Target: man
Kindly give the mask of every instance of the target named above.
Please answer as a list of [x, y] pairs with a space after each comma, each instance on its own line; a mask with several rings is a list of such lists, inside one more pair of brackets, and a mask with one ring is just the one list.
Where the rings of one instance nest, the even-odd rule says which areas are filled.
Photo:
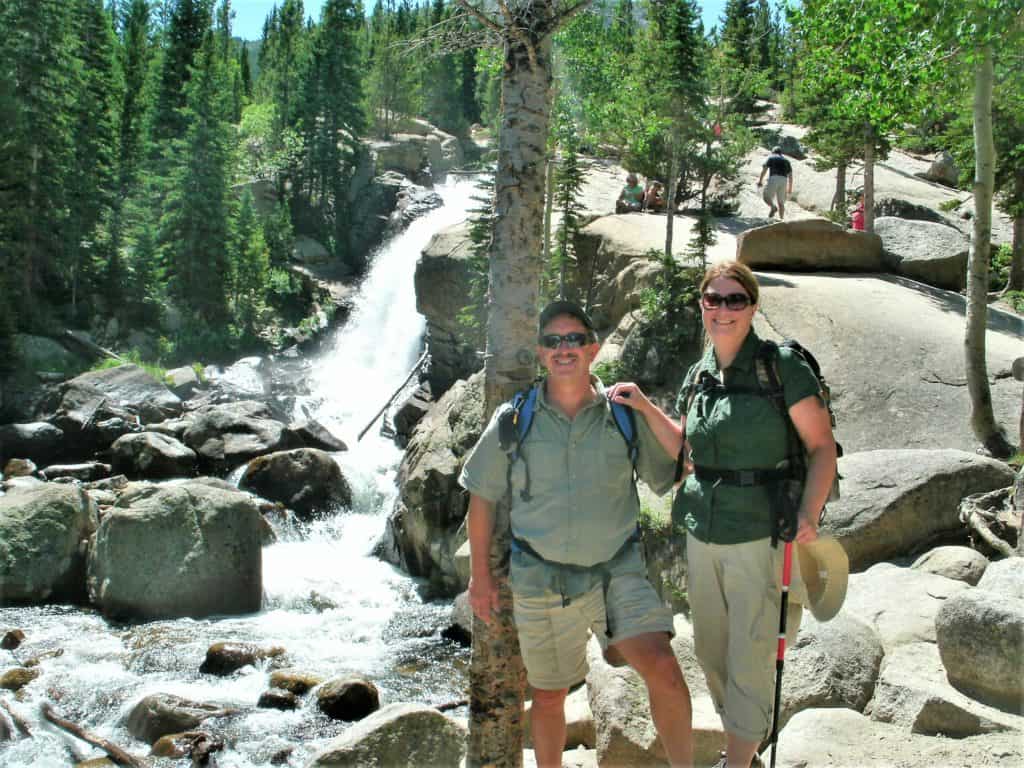
[[[489, 623], [499, 602], [489, 560], [497, 502], [509, 503], [513, 544], [509, 569], [515, 621], [528, 680], [533, 689], [532, 732], [538, 767], [560, 767], [566, 734], [564, 703], [569, 688], [585, 678], [587, 637], [591, 630], [610, 654], [634, 667], [647, 685], [654, 723], [673, 767], [693, 764], [690, 694], [670, 646], [672, 616], [646, 578], [646, 570], [636, 533], [639, 504], [633, 480], [633, 462], [628, 446], [616, 426], [601, 382], [589, 372], [599, 348], [591, 321], [583, 309], [570, 301], [555, 301], [541, 312], [537, 356], [548, 374], [539, 391], [531, 423], [515, 459], [500, 444], [501, 423], [510, 406], [500, 406], [466, 462], [459, 483], [471, 493], [467, 525], [471, 552], [470, 604], [477, 617]], [[672, 486], [674, 462], [661, 448], [642, 416], [636, 418], [636, 471], [659, 494]]]
[[616, 213], [625, 213], [639, 211], [642, 209], [645, 191], [642, 185], [639, 184], [637, 175], [631, 172], [626, 176], [626, 184], [621, 191], [616, 203]]
[[650, 182], [645, 196], [644, 205], [645, 210], [653, 212], [662, 212], [666, 209], [665, 200], [664, 187], [660, 181], [655, 180]]
[[763, 191], [763, 200], [770, 206], [769, 218], [774, 217], [777, 208], [780, 220], [784, 220], [784, 206], [787, 196], [792, 194], [793, 180], [793, 173], [791, 165], [788, 160], [784, 157], [780, 146], [774, 146], [771, 154], [763, 165], [757, 185], [760, 189], [767, 171], [769, 175], [768, 182]]

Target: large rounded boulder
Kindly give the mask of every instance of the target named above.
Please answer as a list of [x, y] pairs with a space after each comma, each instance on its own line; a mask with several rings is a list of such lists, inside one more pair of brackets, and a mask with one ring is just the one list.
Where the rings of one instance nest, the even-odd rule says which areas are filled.
[[150, 619], [255, 612], [262, 604], [261, 513], [249, 494], [198, 481], [185, 484], [161, 485], [140, 484], [126, 491], [101, 521], [89, 559], [88, 580], [90, 599], [108, 616], [131, 619]]
[[88, 496], [75, 486], [68, 484], [47, 484], [0, 496], [0, 605], [54, 601], [80, 602], [85, 599], [85, 555], [87, 542], [97, 525], [96, 509]]
[[293, 450], [277, 452], [251, 460], [240, 482], [240, 487], [251, 491], [264, 498], [282, 503], [294, 511], [299, 517], [306, 518], [342, 507], [350, 507], [352, 500], [352, 491], [337, 462], [326, 451], [310, 448], [301, 448]]
[[275, 418], [269, 406], [263, 403], [249, 400], [217, 405], [204, 406], [196, 410], [194, 418], [183, 434], [183, 441], [199, 455], [201, 461], [214, 470], [228, 470], [244, 463], [252, 458], [284, 448], [286, 440], [285, 425]]
[[13, 458], [28, 459], [39, 464], [46, 464], [59, 457], [64, 440], [64, 432], [58, 427], [47, 422], [0, 425], [0, 462], [4, 463]]

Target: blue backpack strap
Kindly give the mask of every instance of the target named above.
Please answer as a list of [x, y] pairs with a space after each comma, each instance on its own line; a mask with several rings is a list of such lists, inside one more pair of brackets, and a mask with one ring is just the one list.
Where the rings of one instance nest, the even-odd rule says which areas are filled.
[[[514, 463], [522, 457], [521, 447], [532, 425], [540, 384], [535, 384], [530, 389], [517, 392], [509, 403], [510, 407], [501, 415], [499, 422], [499, 445], [508, 456], [507, 473], [507, 489], [510, 501], [512, 487], [511, 474]], [[526, 477], [525, 488], [519, 493], [524, 502], [531, 499], [529, 468], [528, 463], [524, 462]]]
[[637, 472], [638, 443], [634, 409], [622, 404], [609, 401], [614, 422], [627, 445], [627, 450], [631, 463], [635, 480]]

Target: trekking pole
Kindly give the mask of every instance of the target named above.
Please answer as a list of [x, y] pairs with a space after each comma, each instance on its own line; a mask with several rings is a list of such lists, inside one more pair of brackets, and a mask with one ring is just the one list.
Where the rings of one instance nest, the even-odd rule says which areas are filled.
[[782, 579], [781, 604], [776, 664], [776, 683], [775, 687], [771, 737], [770, 737], [772, 752], [770, 768], [775, 768], [777, 755], [778, 725], [781, 696], [781, 688], [784, 665], [784, 658], [786, 642], [786, 629], [789, 591], [791, 579], [793, 542], [788, 540], [784, 546], [784, 557]]

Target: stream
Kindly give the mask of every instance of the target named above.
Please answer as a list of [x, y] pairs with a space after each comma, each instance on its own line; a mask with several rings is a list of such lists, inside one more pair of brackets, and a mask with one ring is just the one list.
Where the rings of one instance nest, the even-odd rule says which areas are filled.
[[[33, 729], [34, 738], [0, 744], [0, 766], [65, 768], [71, 761], [104, 755], [43, 721], [39, 709], [50, 700], [60, 714], [137, 755], [148, 754], [148, 746], [133, 739], [121, 723], [142, 696], [163, 692], [244, 710], [241, 714], [206, 725], [225, 740], [225, 750], [214, 755], [218, 765], [242, 768], [271, 765], [271, 759], [291, 749], [285, 765], [303, 766], [314, 752], [349, 727], [318, 712], [315, 695], [307, 695], [297, 711], [256, 709], [256, 700], [268, 687], [269, 665], [265, 661], [224, 678], [198, 673], [207, 648], [214, 642], [234, 640], [286, 648], [285, 664], [330, 679], [350, 672], [365, 675], [379, 687], [382, 705], [403, 701], [439, 704], [464, 698], [469, 652], [439, 635], [449, 621], [451, 602], [426, 600], [417, 581], [371, 555], [397, 494], [395, 479], [401, 451], [374, 426], [358, 443], [357, 435], [405, 378], [421, 353], [425, 319], [416, 312], [413, 280], [416, 261], [433, 233], [464, 219], [475, 187], [472, 178], [454, 177], [436, 188], [445, 204], [420, 217], [378, 249], [344, 326], [335, 330], [308, 367], [308, 394], [296, 399], [295, 410], [318, 420], [346, 442], [350, 450], [335, 455], [353, 489], [353, 509], [306, 524], [274, 523], [277, 541], [263, 549], [263, 609], [257, 614], [217, 618], [168, 620], [129, 625], [109, 622], [93, 609], [58, 605], [0, 609], [0, 633], [18, 627], [27, 634], [19, 659], [62, 648], [64, 654], [42, 662], [43, 674], [15, 696], [3, 695]], [[0, 650], [0, 672], [16, 665], [10, 651]]]

